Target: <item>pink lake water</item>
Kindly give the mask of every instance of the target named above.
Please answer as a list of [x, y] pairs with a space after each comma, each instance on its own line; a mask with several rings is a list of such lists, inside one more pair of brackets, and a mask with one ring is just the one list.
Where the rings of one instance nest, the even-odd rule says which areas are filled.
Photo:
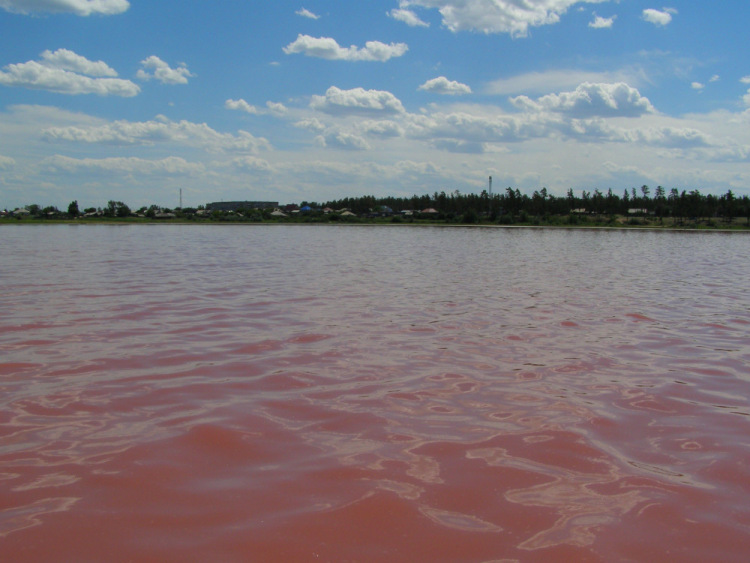
[[635, 231], [327, 226], [61, 226], [2, 227], [0, 253], [0, 560], [11, 561], [748, 561], [750, 544], [750, 235]]

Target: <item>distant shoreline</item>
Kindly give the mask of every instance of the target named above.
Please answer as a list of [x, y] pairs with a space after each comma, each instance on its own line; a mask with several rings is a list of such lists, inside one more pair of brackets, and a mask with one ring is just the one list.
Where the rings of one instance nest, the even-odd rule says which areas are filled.
[[486, 222], [465, 223], [440, 220], [391, 221], [380, 219], [360, 219], [352, 221], [267, 220], [260, 221], [244, 220], [223, 220], [219, 221], [207, 219], [195, 220], [179, 218], [165, 219], [137, 218], [112, 218], [106, 217], [71, 219], [49, 219], [0, 217], [0, 226], [38, 226], [61, 225], [77, 226], [96, 225], [126, 226], [137, 225], [145, 226], [162, 225], [183, 226], [188, 225], [219, 226], [313, 226], [392, 227], [436, 227], [459, 228], [533, 229], [578, 230], [618, 230], [637, 231], [684, 232], [750, 233], [750, 227], [743, 218], [741, 223], [736, 223], [731, 226], [715, 224], [710, 224], [710, 219], [696, 220], [695, 225], [661, 224], [646, 221], [642, 224], [627, 224], [627, 222], [609, 223], [602, 222], [585, 224], [547, 223], [541, 222], [537, 224], [529, 223], [502, 224]]

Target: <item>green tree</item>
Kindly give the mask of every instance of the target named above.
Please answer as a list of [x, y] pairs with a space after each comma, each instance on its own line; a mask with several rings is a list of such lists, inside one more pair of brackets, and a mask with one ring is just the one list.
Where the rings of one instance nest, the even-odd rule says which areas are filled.
[[750, 226], [750, 198], [746, 195], [744, 195], [741, 200], [741, 205], [742, 213], [746, 216], [747, 220], [747, 226]]
[[613, 217], [613, 216], [617, 214], [619, 202], [617, 196], [612, 192], [614, 191], [609, 187], [606, 197], [605, 203], [606, 213]]
[[80, 212], [79, 213], [78, 203], [76, 199], [69, 204], [67, 212], [69, 216], [76, 217], [78, 216]]
[[131, 211], [127, 205], [120, 201], [116, 201], [110, 200], [107, 207], [105, 211], [105, 215], [112, 217], [126, 217], [130, 215]]
[[569, 189], [566, 196], [568, 204], [568, 213], [572, 212], [572, 210], [576, 208], [576, 199], [572, 188], [569, 188]]
[[734, 216], [735, 215], [736, 199], [732, 191], [728, 190], [727, 194], [723, 195], [721, 199], [723, 209], [723, 213], [725, 218], [728, 223], [731, 223]]
[[462, 219], [462, 223], [473, 224], [478, 221], [478, 215], [473, 209], [469, 209], [463, 214]]

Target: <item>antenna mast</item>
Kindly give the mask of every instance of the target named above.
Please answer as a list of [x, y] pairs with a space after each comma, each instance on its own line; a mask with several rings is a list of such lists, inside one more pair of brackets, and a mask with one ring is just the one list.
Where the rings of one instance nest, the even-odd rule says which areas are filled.
[[488, 204], [488, 217], [491, 216], [492, 212], [492, 176], [489, 176], [489, 183]]

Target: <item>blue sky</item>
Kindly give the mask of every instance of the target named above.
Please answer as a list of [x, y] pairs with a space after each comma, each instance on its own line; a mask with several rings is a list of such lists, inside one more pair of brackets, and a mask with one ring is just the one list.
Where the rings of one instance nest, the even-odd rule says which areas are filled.
[[750, 196], [750, 42], [746, 38], [750, 4], [744, 0], [660, 3], [636, 0], [394, 0], [253, 2], [237, 0], [0, 0], [0, 209], [32, 204], [66, 206], [74, 198], [83, 206], [103, 206], [112, 198], [136, 207], [153, 203], [174, 208], [182, 188], [186, 207], [222, 200], [322, 201], [363, 194], [405, 196], [441, 191], [482, 192], [491, 174], [495, 191], [511, 186], [528, 193], [545, 186], [551, 193], [610, 188], [616, 191], [644, 185]]

